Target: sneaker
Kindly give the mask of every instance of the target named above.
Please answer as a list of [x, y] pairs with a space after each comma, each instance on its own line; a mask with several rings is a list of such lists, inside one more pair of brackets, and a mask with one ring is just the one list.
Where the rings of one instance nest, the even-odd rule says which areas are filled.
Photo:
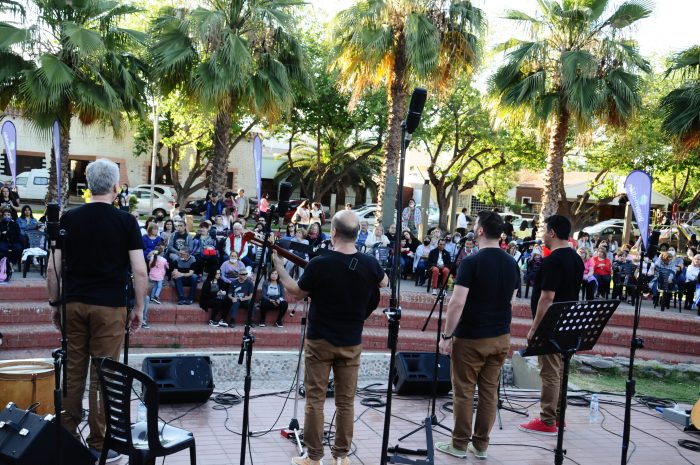
[[525, 432], [552, 436], [557, 434], [557, 428], [554, 426], [549, 426], [542, 422], [540, 418], [535, 418], [529, 422], [524, 424], [519, 425], [518, 429]]
[[149, 329], [151, 327], [147, 324], [149, 323], [144, 322], [143, 324], [142, 322], [141, 328], [145, 329]]
[[346, 457], [339, 458], [341, 457], [334, 457], [331, 465], [350, 465], [350, 462], [347, 456]]
[[266, 327], [266, 324], [262, 322], [261, 322], [257, 325], [260, 327]]
[[294, 465], [322, 465], [322, 460], [314, 460], [310, 459], [306, 453], [304, 455], [299, 457], [295, 457], [291, 460], [291, 464]]
[[193, 302], [194, 301], [190, 299], [186, 299], [185, 301], [185, 305], [191, 305]]
[[188, 302], [184, 299], [181, 299], [177, 301], [177, 305], [186, 305], [187, 303]]
[[285, 326], [282, 323], [278, 322], [277, 323], [276, 321], [275, 326], [279, 328], [283, 328]]
[[150, 299], [150, 301], [151, 303], [160, 305], [161, 303], [161, 302], [158, 298], [154, 297]]
[[451, 440], [444, 442], [435, 442], [435, 448], [440, 451], [458, 458], [467, 458], [467, 452], [453, 447]]
[[218, 326], [221, 327], [229, 327], [230, 325], [223, 320], [221, 320], [218, 322]]
[[[115, 451], [110, 449], [107, 454], [106, 463], [110, 463], [119, 460], [121, 457], [121, 455]], [[93, 456], [94, 456], [98, 461], [101, 455], [101, 451], [98, 450], [94, 448], [90, 447], [89, 449]]]
[[434, 296], [438, 295], [437, 294], [437, 290], [435, 289], [433, 289], [431, 294]]
[[217, 323], [212, 320], [209, 320], [208, 326], [209, 325], [211, 327], [217, 327], [218, 325]]
[[485, 460], [489, 457], [486, 451], [479, 451], [470, 441], [467, 448], [468, 452], [470, 452], [479, 460]]

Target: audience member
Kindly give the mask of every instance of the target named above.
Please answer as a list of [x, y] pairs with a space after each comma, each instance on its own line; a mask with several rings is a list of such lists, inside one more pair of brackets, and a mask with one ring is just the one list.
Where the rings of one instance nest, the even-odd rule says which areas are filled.
[[235, 325], [236, 317], [239, 309], [249, 309], [254, 290], [254, 285], [248, 278], [248, 272], [245, 268], [240, 270], [236, 280], [231, 283], [228, 288], [228, 296], [231, 301], [231, 305], [229, 313], [229, 325], [232, 329]]
[[247, 245], [247, 242], [243, 236], [243, 225], [237, 221], [233, 223], [231, 230], [233, 232], [225, 242], [225, 256], [230, 256], [232, 252], [236, 252], [239, 260], [240, 260], [248, 267], [252, 267], [253, 263], [252, 258], [248, 257], [249, 249]]
[[143, 235], [142, 237], [144, 249], [144, 258], [148, 263], [149, 256], [156, 248], [158, 246], [163, 243], [163, 239], [158, 233], [158, 224], [154, 221], [147, 226], [147, 234]]
[[203, 283], [199, 303], [201, 308], [205, 311], [209, 311], [209, 326], [228, 327], [228, 323], [225, 321], [228, 308], [228, 302], [226, 290], [228, 286], [221, 278], [222, 275], [220, 270], [216, 270], [216, 272], [207, 276], [207, 278]]
[[445, 249], [445, 239], [440, 239], [436, 248], [430, 251], [427, 265], [431, 274], [431, 287], [433, 295], [437, 295], [438, 279], [440, 276], [444, 285], [449, 276], [451, 264], [451, 259], [449, 254]]
[[277, 311], [277, 316], [275, 323], [276, 327], [283, 328], [283, 319], [288, 308], [288, 304], [285, 299], [285, 293], [283, 285], [279, 280], [279, 275], [274, 268], [269, 272], [267, 279], [263, 281], [262, 288], [262, 293], [260, 305], [260, 311], [259, 326], [264, 328], [267, 311]]
[[12, 210], [5, 206], [2, 210], [2, 221], [0, 221], [0, 257], [7, 257], [9, 263], [18, 264], [24, 247], [23, 245], [19, 227], [12, 217]]
[[[177, 259], [173, 265], [172, 275], [175, 285], [178, 297], [178, 305], [188, 305], [193, 303], [197, 287], [198, 277], [195, 272], [196, 260], [190, 253], [189, 248], [184, 248], [179, 251]], [[185, 297], [184, 287], [189, 286], [189, 295]]]

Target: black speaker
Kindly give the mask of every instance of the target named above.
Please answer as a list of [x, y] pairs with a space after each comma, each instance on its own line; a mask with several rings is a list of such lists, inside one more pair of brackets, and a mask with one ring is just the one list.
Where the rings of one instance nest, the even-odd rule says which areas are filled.
[[279, 185], [277, 214], [283, 219], [289, 209], [289, 201], [292, 193], [293, 187], [290, 182], [281, 182]]
[[[432, 384], [434, 372], [435, 353], [431, 352], [400, 352], [396, 354], [395, 368], [397, 373], [393, 381], [397, 395], [432, 395]], [[447, 394], [451, 389], [450, 360], [448, 356], [440, 354], [438, 359], [437, 382], [437, 394], [442, 395]]]
[[[58, 463], [58, 453], [56, 449], [56, 423], [53, 415], [40, 416], [28, 411], [17, 408], [11, 401], [0, 414], [0, 464], [29, 465], [54, 465]], [[63, 460], [63, 464], [80, 465], [93, 465], [97, 459], [77, 440], [66, 430], [61, 428], [61, 443]]]
[[211, 368], [211, 359], [207, 356], [176, 356], [172, 357], [146, 357], [142, 364], [142, 371], [151, 377], [159, 387], [159, 403], [193, 403], [204, 402], [209, 399], [214, 389], [213, 378]]

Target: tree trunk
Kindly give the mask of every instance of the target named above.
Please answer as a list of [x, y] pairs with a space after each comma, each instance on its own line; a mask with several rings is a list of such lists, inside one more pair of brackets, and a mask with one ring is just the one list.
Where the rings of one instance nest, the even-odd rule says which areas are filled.
[[537, 234], [538, 238], [543, 238], [545, 230], [544, 225], [544, 220], [548, 217], [557, 213], [559, 204], [561, 185], [563, 181], [563, 160], [565, 153], [565, 148], [569, 125], [569, 113], [565, 108], [561, 108], [558, 114], [555, 116], [556, 120], [551, 130], [546, 165], [546, 170], [544, 174], [544, 185], [542, 197], [542, 207], [539, 218], [539, 229]]
[[221, 196], [231, 187], [226, 185], [227, 177], [228, 160], [230, 149], [230, 135], [232, 123], [231, 111], [227, 108], [225, 108], [217, 114], [214, 124], [213, 145], [213, 156], [211, 164], [211, 170], [209, 178], [209, 190], [217, 192]]
[[[439, 186], [436, 185], [436, 194], [439, 211], [439, 228], [443, 231], [447, 231], [448, 229], [449, 200], [447, 192], [448, 192], [447, 187], [443, 185]], [[427, 215], [428, 211], [423, 213]]]
[[[378, 211], [381, 219], [388, 215], [393, 216], [395, 201], [396, 188], [402, 140], [401, 135], [402, 131], [401, 126], [405, 113], [406, 107], [407, 89], [405, 76], [406, 72], [406, 62], [405, 35], [401, 31], [397, 40], [394, 65], [388, 95], [388, 131], [385, 149], [386, 153], [386, 159], [381, 171], [381, 175], [378, 185]], [[388, 186], [387, 182], [394, 184]], [[384, 210], [388, 211], [386, 216]]]
[[56, 161], [54, 149], [51, 150], [49, 165], [49, 182], [47, 192], [45, 199], [46, 204], [53, 202], [58, 202], [61, 210], [64, 210], [68, 203], [69, 195], [68, 190], [69, 186], [70, 164], [69, 156], [70, 150], [70, 143], [71, 115], [59, 119], [60, 137], [61, 167], [61, 199], [58, 199], [56, 171]]

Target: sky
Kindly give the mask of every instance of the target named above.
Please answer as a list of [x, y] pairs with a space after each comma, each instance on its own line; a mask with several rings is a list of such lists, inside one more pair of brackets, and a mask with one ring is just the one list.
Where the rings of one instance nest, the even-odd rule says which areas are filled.
[[[700, 16], [700, 0], [657, 0], [652, 16], [639, 22], [633, 31], [633, 37], [638, 41], [642, 54], [646, 56], [664, 56], [671, 52], [677, 52], [695, 44], [700, 44], [700, 34], [697, 29]], [[532, 15], [537, 11], [537, 0], [473, 0], [474, 4], [486, 11], [489, 22], [489, 35], [487, 41], [487, 48], [504, 41], [515, 33], [521, 32], [513, 29], [511, 22], [501, 18], [507, 9], [517, 9]], [[313, 8], [326, 17], [331, 15], [353, 4], [355, 0], [307, 0]], [[618, 5], [623, 2], [619, 0], [613, 0], [613, 5]]]

